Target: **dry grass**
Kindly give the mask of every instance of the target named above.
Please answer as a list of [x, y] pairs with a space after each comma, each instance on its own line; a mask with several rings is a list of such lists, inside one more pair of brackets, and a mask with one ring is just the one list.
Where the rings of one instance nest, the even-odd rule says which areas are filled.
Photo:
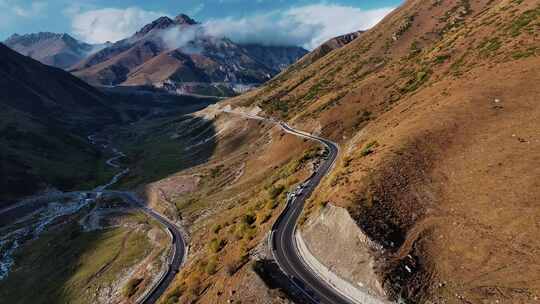
[[[539, 217], [540, 210], [534, 203], [540, 188], [534, 180], [537, 175], [539, 142], [534, 136], [540, 111], [537, 105], [539, 76], [539, 6], [537, 1], [475, 1], [433, 1], [409, 1], [351, 44], [333, 52], [308, 67], [294, 67], [259, 90], [229, 101], [237, 105], [259, 105], [272, 115], [285, 117], [301, 128], [319, 131], [341, 143], [344, 152], [330, 178], [326, 179], [306, 210], [307, 217], [317, 211], [318, 206], [328, 201], [346, 207], [369, 235], [389, 249], [386, 262], [381, 264], [381, 277], [392, 296], [402, 295], [413, 302], [474, 303], [494, 302], [515, 303], [531, 303], [540, 293], [538, 262], [533, 259], [540, 250], [540, 244], [534, 236], [540, 229], [534, 219]], [[415, 270], [407, 274], [404, 265]], [[370, 112], [369, 119], [365, 119], [363, 112]]]

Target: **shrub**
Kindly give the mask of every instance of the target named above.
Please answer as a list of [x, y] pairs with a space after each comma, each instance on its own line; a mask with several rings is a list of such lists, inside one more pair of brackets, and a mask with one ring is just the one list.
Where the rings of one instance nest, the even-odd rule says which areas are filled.
[[350, 156], [346, 156], [344, 159], [343, 167], [344, 165], [344, 167], [348, 167], [352, 161], [352, 158]]
[[252, 213], [247, 213], [249, 214], [245, 214], [242, 218], [242, 222], [248, 225], [249, 226], [253, 225], [256, 221], [256, 216]]
[[218, 234], [219, 232], [222, 228], [223, 227], [219, 224], [217, 224], [212, 227], [212, 231], [214, 234]]
[[212, 259], [206, 264], [205, 268], [205, 272], [210, 275], [217, 273], [217, 263], [215, 259]]
[[270, 200], [266, 202], [265, 207], [266, 209], [271, 210], [275, 209], [278, 205], [278, 201], [274, 200]]
[[494, 38], [486, 40], [485, 41], [481, 43], [480, 47], [481, 49], [481, 53], [485, 55], [488, 55], [499, 49], [502, 45], [498, 38]]
[[129, 298], [134, 295], [137, 291], [139, 286], [143, 280], [143, 278], [131, 278], [127, 283], [124, 288], [123, 291], [123, 295], [127, 298]]
[[523, 50], [517, 51], [512, 54], [512, 58], [517, 60], [518, 59], [526, 58], [535, 55], [537, 51], [537, 49], [533, 47], [526, 50]]
[[256, 227], [252, 227], [245, 222], [241, 222], [237, 227], [235, 232], [235, 236], [239, 239], [245, 239], [250, 240], [254, 238], [256, 234], [257, 230]]
[[328, 201], [320, 201], [318, 204], [318, 205], [320, 209], [324, 209], [328, 204]]
[[417, 72], [416, 73], [415, 77], [411, 78], [407, 83], [401, 90], [402, 93], [406, 93], [415, 91], [426, 82], [428, 81], [430, 77], [431, 71], [427, 70], [424, 69]]
[[208, 246], [209, 246], [209, 248], [210, 252], [214, 253], [218, 253], [220, 251], [225, 247], [227, 243], [226, 240], [214, 238], [215, 239], [212, 239]]
[[215, 179], [215, 178], [219, 177], [222, 173], [224, 168], [224, 165], [220, 165], [216, 167], [215, 167], [210, 170], [210, 176]]
[[440, 55], [435, 58], [434, 62], [437, 64], [441, 64], [448, 60], [451, 56], [446, 54], [444, 55]]
[[280, 185], [276, 186], [272, 185], [268, 190], [268, 192], [270, 199], [275, 199], [285, 190], [285, 186], [284, 185]]
[[528, 25], [533, 21], [540, 17], [540, 6], [533, 10], [529, 10], [525, 12], [514, 20], [511, 24], [508, 29], [510, 33], [510, 35], [514, 37], [518, 36], [521, 32], [522, 29]]
[[369, 143], [362, 149], [361, 154], [361, 156], [364, 157], [371, 154], [375, 151], [374, 149], [379, 145], [377, 141], [373, 141]]

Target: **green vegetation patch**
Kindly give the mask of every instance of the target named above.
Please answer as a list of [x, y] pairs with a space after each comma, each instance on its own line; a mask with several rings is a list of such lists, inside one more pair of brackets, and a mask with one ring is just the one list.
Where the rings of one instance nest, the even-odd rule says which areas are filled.
[[532, 47], [525, 50], [520, 50], [516, 51], [512, 54], [512, 58], [517, 60], [520, 59], [527, 58], [533, 56], [537, 56], [540, 52], [538, 48], [536, 47]]
[[223, 239], [213, 238], [208, 245], [209, 251], [212, 253], [217, 253], [223, 249], [226, 246], [227, 242], [227, 241]]
[[534, 21], [538, 19], [540, 19], [540, 6], [538, 6], [538, 7], [532, 10], [530, 10], [526, 11], [512, 21], [512, 23], [508, 26], [507, 30], [511, 36], [515, 37], [521, 34], [522, 30]]
[[444, 55], [439, 55], [435, 57], [434, 62], [436, 64], [441, 64], [447, 61], [451, 56], [447, 54], [442, 54]]
[[375, 148], [379, 146], [379, 144], [377, 141], [373, 141], [369, 143], [361, 150], [360, 155], [363, 157], [367, 156], [375, 152]]
[[323, 79], [322, 81], [312, 86], [304, 97], [305, 100], [312, 100], [320, 96], [321, 92], [329, 85], [330, 81], [326, 79]]
[[482, 42], [479, 46], [480, 52], [483, 55], [488, 55], [488, 56], [492, 54], [497, 50], [501, 48], [502, 44], [500, 40], [496, 37], [495, 38], [487, 39]]
[[89, 232], [83, 232], [77, 223], [73, 223], [53, 232], [45, 233], [42, 237], [23, 246], [15, 257], [15, 266], [13, 270], [5, 280], [0, 281], [0, 297], [3, 303], [29, 303], [33, 304], [68, 303], [96, 303], [95, 296], [101, 288], [111, 285], [122, 271], [140, 262], [151, 250], [150, 242], [144, 234], [123, 228], [119, 228]]
[[414, 77], [410, 78], [408, 82], [405, 85], [405, 86], [400, 89], [401, 93], [407, 93], [416, 91], [417, 89], [429, 80], [431, 73], [431, 71], [426, 69], [422, 69], [422, 70], [416, 72]]

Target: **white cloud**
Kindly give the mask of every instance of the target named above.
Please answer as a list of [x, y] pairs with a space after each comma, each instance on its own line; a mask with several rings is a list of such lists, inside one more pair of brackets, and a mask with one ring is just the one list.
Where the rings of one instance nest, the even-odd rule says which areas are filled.
[[175, 27], [167, 30], [162, 33], [161, 37], [169, 49], [174, 49], [183, 48], [184, 52], [193, 53], [197, 53], [200, 51], [196, 45], [192, 45], [191, 42], [196, 41], [198, 37], [203, 36], [204, 32], [200, 26], [191, 26], [187, 27]]
[[223, 37], [227, 37], [236, 42], [243, 43], [258, 43], [268, 45], [301, 45], [306, 44], [310, 41], [311, 37], [315, 36], [319, 30], [318, 26], [306, 25], [290, 19], [283, 18], [275, 13], [255, 15], [247, 18], [238, 19], [232, 18], [218, 19], [209, 21], [203, 24], [206, 33], [212, 36]]
[[260, 43], [270, 45], [301, 45], [309, 49], [315, 48], [330, 38], [359, 30], [364, 30], [373, 26], [392, 10], [392, 8], [385, 8], [369, 10], [364, 10], [353, 7], [330, 4], [318, 4], [296, 7], [285, 11], [254, 15], [246, 18], [230, 18], [211, 20], [203, 24], [208, 34], [219, 36], [228, 37], [235, 41], [243, 43]]
[[351, 7], [335, 5], [329, 5], [320, 4], [294, 8], [284, 14], [289, 18], [295, 20], [304, 26], [318, 26], [320, 30], [317, 35], [313, 36], [306, 46], [311, 48], [316, 47], [323, 43], [327, 40], [337, 36], [360, 30], [365, 30], [370, 28], [377, 24], [381, 19], [393, 10], [393, 8], [386, 8], [367, 10]]
[[72, 29], [74, 34], [83, 40], [92, 43], [102, 43], [108, 41], [117, 41], [126, 38], [148, 23], [167, 14], [160, 12], [148, 11], [135, 7], [125, 8], [127, 9], [106, 8], [82, 12], [74, 10], [66, 13], [72, 13]]
[[0, 28], [7, 27], [16, 23], [23, 18], [27, 19], [41, 15], [45, 10], [47, 6], [47, 3], [42, 1], [34, 1], [28, 5], [21, 5], [18, 1], [6, 0], [0, 0]]
[[26, 6], [15, 5], [12, 7], [12, 11], [14, 12], [16, 16], [21, 17], [26, 17], [24, 18], [32, 17], [36, 16], [43, 12], [46, 7], [47, 7], [47, 3], [39, 1], [35, 1], [30, 4], [31, 5], [24, 7]]
[[[334, 4], [316, 4], [295, 7], [288, 10], [257, 14], [243, 18], [226, 18], [209, 20], [201, 25], [201, 29], [190, 31], [170, 31], [164, 34], [164, 38], [169, 45], [184, 46], [196, 36], [203, 34], [220, 37], [226, 37], [236, 42], [243, 43], [255, 43], [267, 45], [298, 45], [309, 49], [313, 49], [329, 39], [337, 36], [355, 31], [368, 29], [377, 23], [393, 9], [385, 8], [367, 10]], [[115, 41], [126, 38], [148, 23], [167, 14], [159, 12], [148, 11], [135, 7], [124, 9], [109, 8], [84, 10], [79, 7], [70, 7], [64, 12], [71, 17], [73, 33], [80, 38], [91, 43], [101, 43], [107, 41]], [[201, 10], [203, 6], [193, 9]]]

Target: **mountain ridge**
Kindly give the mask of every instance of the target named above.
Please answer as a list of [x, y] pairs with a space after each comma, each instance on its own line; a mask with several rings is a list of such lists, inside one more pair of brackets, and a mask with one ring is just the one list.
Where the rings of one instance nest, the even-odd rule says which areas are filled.
[[[95, 85], [152, 85], [166, 88], [179, 93], [212, 94], [229, 96], [235, 94], [235, 91], [245, 86], [259, 85], [272, 77], [307, 53], [304, 49], [297, 47], [271, 47], [252, 45], [240, 45], [226, 38], [213, 37], [206, 35], [200, 24], [186, 15], [181, 14], [175, 18], [161, 17], [146, 25], [134, 35], [118, 42], [85, 59], [71, 70], [74, 74]], [[165, 68], [163, 73], [158, 72], [159, 66], [163, 61], [177, 68]], [[182, 53], [182, 59], [177, 60], [175, 54]], [[193, 77], [193, 75], [204, 75], [204, 77]]]
[[2, 178], [1, 185], [3, 190], [0, 198], [3, 202], [22, 196], [32, 194], [53, 185], [64, 189], [68, 189], [83, 181], [95, 179], [98, 172], [94, 172], [101, 154], [86, 142], [86, 136], [104, 125], [113, 123], [120, 118], [116, 111], [109, 106], [105, 95], [77, 78], [60, 69], [45, 65], [12, 50], [0, 43], [0, 87], [4, 93], [0, 98], [0, 106], [2, 110], [2, 122], [0, 126], [0, 142], [2, 142]]
[[108, 45], [107, 43], [98, 45], [94, 45], [82, 42], [65, 33], [40, 32], [21, 35], [14, 34], [4, 41], [4, 44], [16, 51], [26, 56], [29, 56], [45, 64], [65, 69], [69, 68], [94, 52]]
[[[536, 168], [539, 160], [533, 157], [540, 148], [531, 138], [533, 130], [538, 127], [538, 92], [540, 45], [539, 39], [540, 7], [537, 0], [429, 1], [409, 0], [388, 15], [378, 24], [341, 48], [333, 50], [311, 63], [294, 65], [259, 89], [227, 101], [233, 106], [260, 108], [268, 115], [288, 122], [295, 127], [339, 142], [343, 149], [335, 171], [307, 207], [305, 221], [317, 217], [319, 206], [329, 204], [345, 208], [370, 240], [383, 248], [375, 269], [384, 288], [390, 297], [412, 303], [434, 302], [439, 303], [486, 302], [531, 303], [540, 291], [537, 270], [540, 265], [531, 257], [519, 254], [540, 249], [540, 244], [534, 236], [539, 231], [530, 217], [518, 215], [523, 208], [534, 217], [540, 214], [540, 209], [529, 205], [539, 193], [533, 178], [538, 173], [523, 168]], [[349, 273], [354, 265], [339, 265], [339, 261], [327, 257], [322, 262], [338, 272]], [[512, 265], [499, 273], [490, 271], [501, 265]], [[511, 235], [519, 236], [520, 241], [510, 241]], [[498, 288], [504, 296], [492, 292], [492, 288]], [[318, 239], [322, 244], [332, 239]]]

